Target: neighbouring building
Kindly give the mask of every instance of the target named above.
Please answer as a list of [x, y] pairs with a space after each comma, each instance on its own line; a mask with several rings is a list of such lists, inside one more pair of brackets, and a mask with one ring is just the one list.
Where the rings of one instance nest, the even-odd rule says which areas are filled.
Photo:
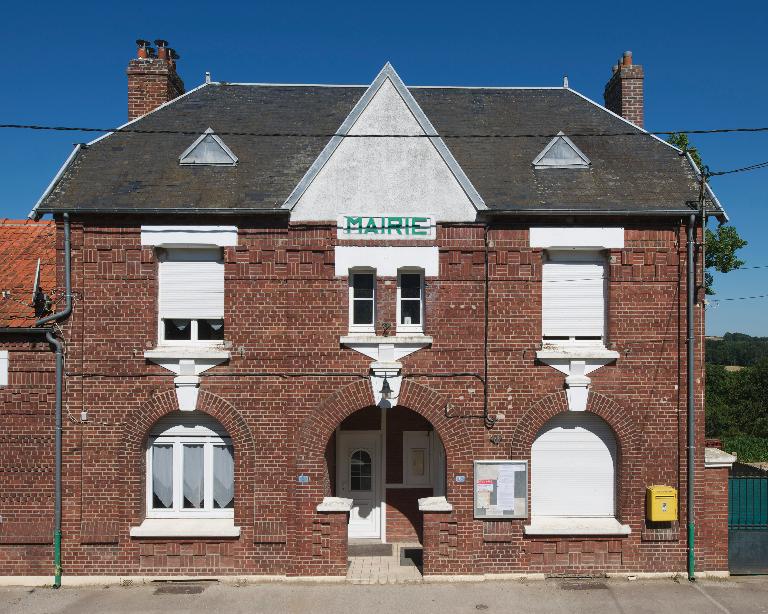
[[[424, 575], [682, 572], [686, 569], [686, 234], [690, 216], [698, 211], [698, 171], [684, 153], [643, 130], [643, 72], [626, 53], [605, 88], [606, 108], [567, 87], [407, 87], [388, 63], [368, 87], [207, 82], [186, 93], [168, 44], [142, 42], [128, 69], [130, 123], [75, 150], [33, 211], [33, 218], [52, 213], [59, 233], [71, 226], [71, 253], [58, 241], [58, 268], [71, 261], [74, 309], [60, 325], [66, 349], [63, 445], [63, 576], [345, 576], [349, 540], [422, 544]], [[29, 525], [18, 535], [37, 535], [51, 515], [50, 407], [15, 393], [22, 419], [3, 408], [3, 435], [16, 449], [4, 449], [2, 519]], [[697, 566], [700, 570], [727, 571], [727, 466], [705, 467], [703, 392], [703, 308], [695, 304]], [[51, 548], [23, 539], [0, 542], [0, 574], [42, 575], [50, 568]], [[645, 490], [651, 485], [673, 487], [667, 493], [661, 518], [653, 521]], [[726, 218], [717, 198], [706, 192], [708, 215]]]
[[44, 575], [52, 573], [54, 473], [54, 431], [55, 359], [45, 335], [48, 329], [36, 327], [37, 321], [47, 313], [58, 294], [56, 269], [55, 226], [52, 221], [4, 220], [0, 221], [0, 568], [3, 575]]

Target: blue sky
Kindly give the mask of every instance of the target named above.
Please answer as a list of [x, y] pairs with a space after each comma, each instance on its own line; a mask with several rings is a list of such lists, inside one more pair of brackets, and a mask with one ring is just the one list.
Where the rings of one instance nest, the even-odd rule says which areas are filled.
[[[384, 2], [283, 2], [215, 3], [190, 0], [182, 3], [51, 2], [7, 3], [0, 26], [4, 54], [0, 122], [113, 127], [126, 121], [126, 64], [135, 51], [135, 38], [165, 38], [180, 54], [179, 71], [188, 89], [201, 83], [206, 70], [218, 81], [369, 84], [385, 61], [391, 61], [407, 85], [559, 85], [567, 73], [571, 87], [599, 102], [612, 65], [624, 50], [631, 49], [646, 73], [646, 126], [650, 131], [768, 125], [765, 31], [768, 27], [768, 2], [655, 2]], [[2, 130], [0, 154], [0, 217], [24, 217], [71, 150], [74, 142], [91, 140], [96, 135]], [[748, 265], [768, 265], [768, 243], [762, 236], [768, 226], [768, 169], [713, 179], [712, 185], [744, 238], [751, 244], [741, 252]], [[728, 169], [768, 159], [768, 133], [747, 135], [692, 137], [712, 170]], [[722, 302], [708, 309], [708, 334], [736, 331], [768, 336], [767, 300]], [[717, 298], [768, 294], [768, 268], [716, 275]]]

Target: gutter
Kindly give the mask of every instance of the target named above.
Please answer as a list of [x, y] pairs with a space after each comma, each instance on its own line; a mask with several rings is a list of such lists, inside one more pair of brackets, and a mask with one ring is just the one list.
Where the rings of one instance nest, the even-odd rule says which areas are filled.
[[[90, 213], [99, 214], [109, 213], [114, 214], [133, 214], [140, 215], [153, 214], [196, 215], [262, 215], [289, 216], [291, 211], [286, 209], [244, 208], [238, 209], [226, 208], [197, 208], [192, 205], [188, 208], [180, 207], [167, 208], [106, 207], [102, 207], [77, 209], [77, 214], [86, 215]], [[62, 211], [58, 209], [44, 208], [33, 210], [37, 219], [44, 214], [49, 213], [56, 214]]]
[[[63, 400], [64, 346], [62, 340], [56, 337], [54, 330], [50, 328], [36, 330], [44, 331], [47, 339], [54, 349], [56, 355], [55, 398], [55, 466], [54, 537], [54, 588], [59, 588], [61, 584], [62, 498], [62, 429]], [[63, 217], [64, 222], [65, 306], [63, 310], [49, 315], [36, 322], [36, 328], [48, 323], [58, 322], [68, 317], [72, 311], [71, 268], [71, 234], [69, 212], [64, 212]]]
[[586, 216], [593, 217], [598, 216], [609, 217], [613, 216], [624, 217], [676, 217], [687, 216], [691, 214], [692, 209], [636, 210], [594, 210], [555, 208], [511, 208], [509, 209], [490, 209], [478, 212], [478, 215], [498, 216], [509, 215], [538, 216], [550, 216], [557, 214], [575, 216]]

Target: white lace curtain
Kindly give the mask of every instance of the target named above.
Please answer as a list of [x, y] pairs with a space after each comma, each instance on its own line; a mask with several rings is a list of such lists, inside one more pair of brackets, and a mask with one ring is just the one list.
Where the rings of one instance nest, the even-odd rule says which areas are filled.
[[154, 507], [172, 508], [173, 504], [173, 445], [154, 445], [152, 450], [153, 454], [152, 463], [152, 472], [154, 503]]
[[234, 465], [233, 450], [232, 446], [214, 446], [213, 451], [213, 495], [215, 508], [228, 508], [233, 506], [234, 492]]

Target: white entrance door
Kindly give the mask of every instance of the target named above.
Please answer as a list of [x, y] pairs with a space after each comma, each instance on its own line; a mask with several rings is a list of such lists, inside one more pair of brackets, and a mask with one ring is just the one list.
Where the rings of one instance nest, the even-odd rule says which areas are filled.
[[341, 497], [350, 498], [354, 501], [349, 520], [349, 538], [381, 538], [381, 492], [380, 431], [339, 431], [337, 446], [337, 489]]

